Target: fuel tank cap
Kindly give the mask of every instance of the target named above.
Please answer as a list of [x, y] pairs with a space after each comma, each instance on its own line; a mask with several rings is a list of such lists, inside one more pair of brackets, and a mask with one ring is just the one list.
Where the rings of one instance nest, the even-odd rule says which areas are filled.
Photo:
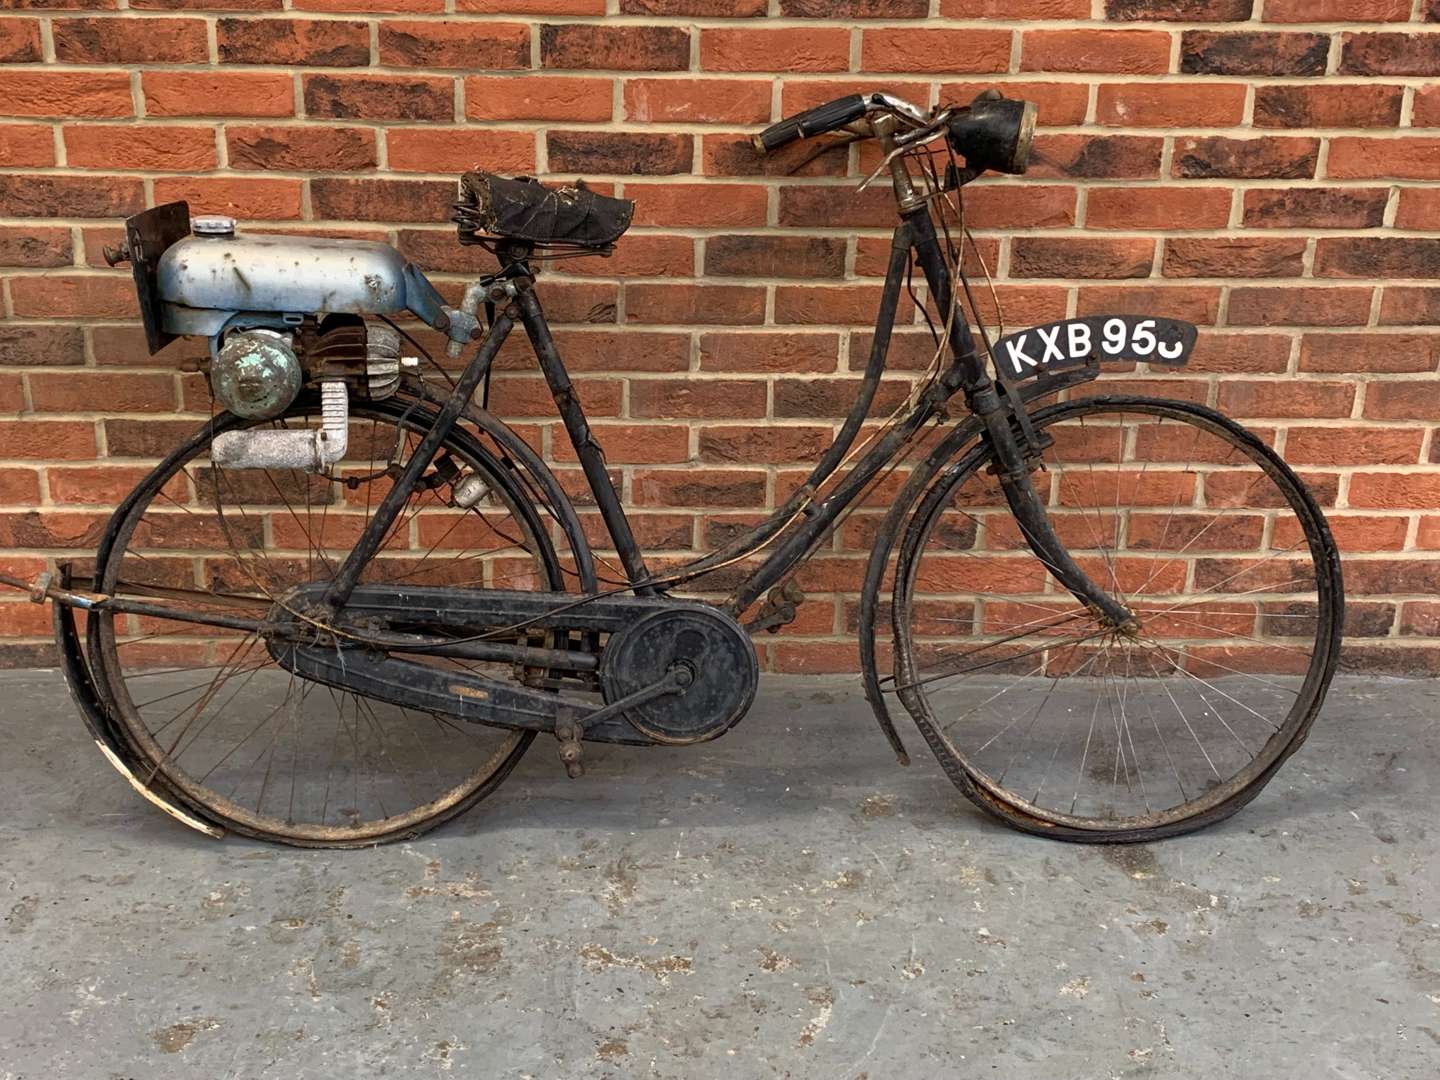
[[219, 215], [195, 216], [191, 221], [191, 226], [194, 233], [200, 236], [233, 236], [236, 230], [236, 220], [231, 217]]

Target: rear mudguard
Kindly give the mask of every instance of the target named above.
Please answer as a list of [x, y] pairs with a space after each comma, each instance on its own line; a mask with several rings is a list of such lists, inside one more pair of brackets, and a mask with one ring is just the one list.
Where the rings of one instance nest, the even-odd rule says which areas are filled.
[[[53, 629], [65, 679], [82, 719], [101, 752], [137, 792], [177, 820], [211, 837], [222, 838], [225, 831], [165, 783], [163, 777], [143, 762], [126, 741], [121, 725], [112, 717], [96, 685], [92, 654], [98, 643], [88, 614], [83, 645], [73, 608], [53, 602]], [[594, 557], [572, 502], [545, 463], [521, 438], [488, 411], [468, 406], [461, 418], [492, 439], [503, 464], [508, 464], [530, 485], [563, 532], [574, 558], [579, 591], [598, 592]], [[131, 505], [134, 495], [127, 497], [112, 515], [97, 550], [97, 567], [108, 557], [120, 523]], [[229, 413], [220, 413], [207, 424], [216, 431], [228, 430], [240, 421]], [[418, 405], [434, 405], [433, 395], [416, 395], [400, 392]], [[68, 566], [61, 566], [61, 586], [70, 587]], [[191, 442], [187, 440], [176, 453]]]
[[[134, 755], [98, 694], [80, 642], [73, 608], [60, 603], [51, 603], [54, 632], [67, 684], [87, 729], [106, 759], [140, 795], [180, 822], [215, 839], [224, 838], [225, 830], [203, 816], [188, 810], [165, 787], [158, 777], [149, 777], [149, 772]], [[61, 584], [68, 588], [68, 566], [61, 566]]]

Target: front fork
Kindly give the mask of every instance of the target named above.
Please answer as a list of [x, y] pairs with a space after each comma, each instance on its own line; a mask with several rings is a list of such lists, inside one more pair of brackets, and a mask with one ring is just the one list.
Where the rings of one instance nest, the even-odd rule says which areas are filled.
[[1140, 626], [1135, 615], [1121, 600], [1095, 583], [1072, 557], [1052, 526], [1045, 504], [1031, 480], [1031, 464], [1012, 424], [1012, 418], [1024, 422], [1019, 395], [1001, 394], [986, 370], [985, 360], [980, 355], [963, 309], [956, 306], [948, 267], [942, 255], [927, 202], [914, 196], [915, 204], [901, 214], [913, 229], [915, 252], [937, 307], [950, 321], [949, 343], [954, 364], [945, 377], [953, 390], [963, 391], [969, 408], [983, 424], [993, 454], [996, 473], [1012, 513], [1032, 551], [1065, 588], [1096, 614], [1104, 625], [1130, 634]]
[[971, 407], [985, 425], [987, 440], [992, 450], [994, 467], [1011, 512], [1032, 551], [1065, 588], [1096, 614], [1102, 625], [1129, 634], [1139, 631], [1139, 621], [1132, 611], [1118, 598], [1097, 585], [1073, 558], [1053, 528], [1044, 501], [1031, 479], [1032, 468], [1011, 424], [1011, 413], [992, 384], [967, 395]]

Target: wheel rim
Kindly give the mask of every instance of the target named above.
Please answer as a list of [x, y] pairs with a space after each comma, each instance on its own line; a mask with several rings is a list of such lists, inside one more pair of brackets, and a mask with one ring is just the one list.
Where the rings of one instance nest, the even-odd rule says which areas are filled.
[[1329, 680], [1338, 613], [1331, 544], [1322, 519], [1273, 454], [1216, 414], [1175, 403], [1115, 399], [1055, 406], [1035, 418], [1056, 441], [1039, 475], [1056, 529], [1091, 578], [1126, 600], [1143, 625], [1133, 638], [1104, 625], [1065, 591], [1025, 545], [979, 451], [953, 466], [922, 498], [898, 568], [896, 685], [902, 699], [987, 799], [1046, 827], [1119, 834], [1161, 829], [1205, 816], [1257, 789], [1301, 739]]
[[[234, 829], [266, 838], [311, 845], [356, 845], [411, 834], [460, 812], [494, 789], [534, 737], [400, 708], [306, 682], [277, 667], [259, 637], [168, 619], [98, 614], [93, 652], [117, 716], [154, 782], [164, 783]], [[151, 474], [142, 496], [128, 501], [99, 571], [99, 588], [201, 607], [263, 616], [273, 600], [301, 583], [329, 580], [388, 487], [387, 458], [406, 459], [430, 425], [431, 413], [415, 405], [395, 401], [353, 406], [350, 449], [334, 473], [350, 485], [290, 471], [210, 470], [204, 433]], [[361, 581], [550, 590], [563, 588], [558, 562], [538, 516], [482, 446], [457, 430], [440, 452], [484, 482], [487, 492], [472, 510], [446, 506], [449, 484], [412, 494], [380, 554], [363, 571]], [[293, 428], [318, 423], [319, 403], [307, 399], [273, 426]], [[489, 674], [495, 666], [437, 657], [431, 662]], [[190, 590], [209, 589], [216, 597], [201, 601]]]

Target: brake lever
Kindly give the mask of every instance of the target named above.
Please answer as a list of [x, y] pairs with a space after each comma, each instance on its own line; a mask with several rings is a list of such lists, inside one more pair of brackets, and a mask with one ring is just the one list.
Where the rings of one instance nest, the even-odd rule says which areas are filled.
[[919, 146], [923, 146], [939, 138], [944, 137], [943, 125], [936, 130], [932, 130], [925, 138], [918, 137], [924, 132], [917, 132], [902, 145], [897, 145], [885, 156], [877, 167], [856, 188], [857, 193], [865, 190], [884, 173], [888, 171], [895, 160]]
[[825, 154], [835, 149], [848, 146], [874, 136], [868, 117], [848, 124], [839, 130], [847, 133], [844, 137], [832, 139], [816, 146], [786, 171], [786, 175], [795, 175], [798, 171]]

